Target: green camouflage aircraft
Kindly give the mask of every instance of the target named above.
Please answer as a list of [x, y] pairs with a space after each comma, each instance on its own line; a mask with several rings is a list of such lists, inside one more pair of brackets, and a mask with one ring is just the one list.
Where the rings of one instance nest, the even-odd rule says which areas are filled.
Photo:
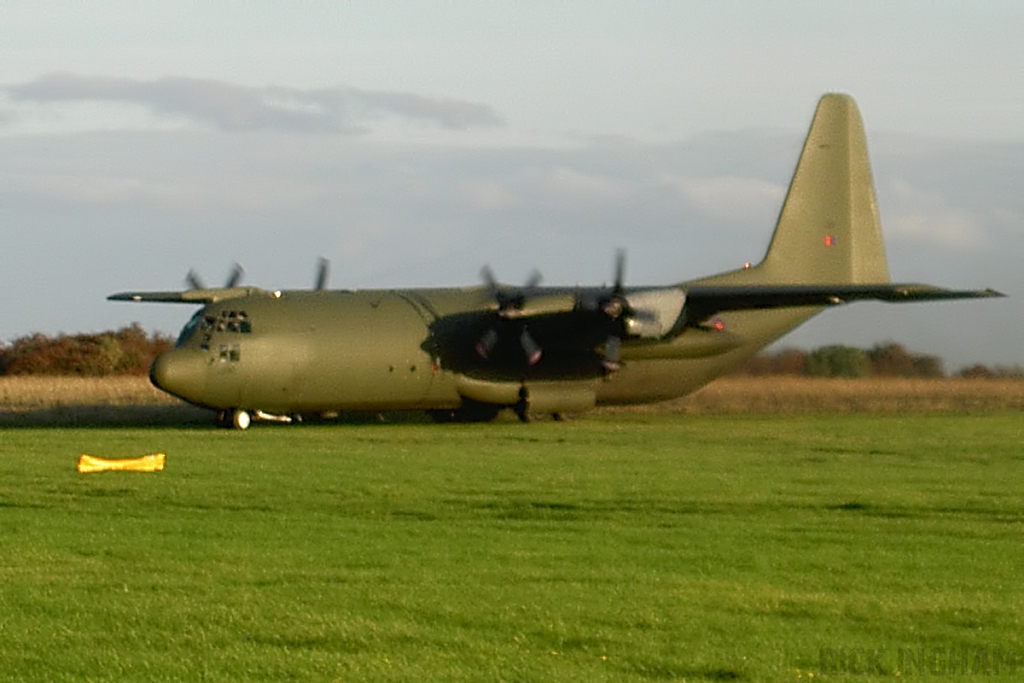
[[491, 420], [502, 408], [512, 408], [523, 421], [540, 414], [560, 415], [603, 405], [653, 402], [685, 395], [735, 367], [763, 347], [828, 306], [866, 299], [901, 302], [1002, 296], [993, 290], [957, 291], [919, 284], [890, 283], [861, 118], [852, 97], [829, 93], [820, 100], [766, 256], [759, 265], [670, 286], [628, 287], [623, 283], [624, 257], [619, 252], [613, 287], [539, 287], [539, 275], [522, 287], [502, 286], [485, 267], [483, 286], [443, 289], [326, 291], [327, 266], [322, 260], [317, 285], [312, 291], [274, 291], [238, 286], [241, 270], [237, 269], [224, 288], [208, 289], [190, 274], [192, 289], [178, 292], [119, 293], [110, 300], [203, 304], [183, 329], [174, 348], [158, 356], [149, 371], [153, 385], [188, 402], [217, 410], [221, 424], [245, 430], [253, 418], [281, 420], [351, 411], [425, 410], [438, 420]]

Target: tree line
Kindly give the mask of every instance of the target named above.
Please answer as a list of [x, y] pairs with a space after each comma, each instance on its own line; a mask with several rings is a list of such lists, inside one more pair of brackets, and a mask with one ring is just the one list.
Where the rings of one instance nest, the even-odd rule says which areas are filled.
[[145, 375], [155, 356], [173, 345], [173, 339], [159, 333], [148, 334], [137, 324], [116, 330], [93, 334], [60, 335], [53, 338], [39, 333], [18, 338], [7, 344], [0, 343], [0, 375], [44, 375], [69, 376]]
[[[759, 353], [750, 359], [734, 373], [747, 376], [788, 375], [819, 377], [848, 377], [942, 378], [947, 376], [942, 359], [933, 355], [913, 353], [898, 343], [887, 342], [865, 349], [840, 345], [831, 345], [808, 351], [797, 349], [786, 349], [773, 353]], [[980, 363], [958, 370], [953, 376], [969, 378], [1024, 378], [1024, 368], [1017, 366], [1007, 367], [998, 365], [993, 368]]]
[[[60, 335], [53, 338], [39, 333], [18, 338], [7, 344], [0, 343], [0, 375], [75, 375], [80, 376], [145, 375], [155, 356], [173, 345], [173, 339], [160, 333], [148, 334], [137, 324], [116, 330], [93, 334]], [[789, 375], [819, 377], [876, 377], [937, 378], [946, 376], [941, 358], [931, 355], [913, 353], [901, 345], [890, 342], [876, 345], [870, 349], [836, 345], [811, 350], [787, 349], [772, 353], [760, 352], [733, 373], [746, 376]], [[1024, 368], [976, 364], [958, 371], [955, 376], [974, 378], [1024, 378]]]

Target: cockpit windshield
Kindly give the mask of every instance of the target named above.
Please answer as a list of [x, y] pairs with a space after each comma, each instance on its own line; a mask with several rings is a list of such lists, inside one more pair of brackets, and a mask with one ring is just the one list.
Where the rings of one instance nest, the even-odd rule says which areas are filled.
[[180, 347], [186, 344], [198, 329], [204, 333], [202, 348], [207, 349], [213, 333], [229, 333], [248, 334], [252, 332], [252, 325], [246, 311], [224, 310], [215, 313], [203, 308], [195, 314], [183, 328], [174, 346]]
[[203, 318], [203, 311], [201, 310], [195, 313], [182, 329], [174, 345], [177, 349], [184, 345], [199, 326]]

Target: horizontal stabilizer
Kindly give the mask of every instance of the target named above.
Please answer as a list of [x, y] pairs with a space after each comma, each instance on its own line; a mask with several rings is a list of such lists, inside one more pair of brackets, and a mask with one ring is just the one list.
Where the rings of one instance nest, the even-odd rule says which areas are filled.
[[837, 305], [860, 300], [878, 300], [891, 303], [999, 297], [1006, 295], [991, 289], [979, 290], [953, 290], [922, 284], [903, 284], [883, 283], [859, 285], [788, 285], [692, 286], [686, 291], [685, 324], [689, 326], [698, 326], [716, 313], [739, 310], [756, 310], [808, 306], [816, 307]]

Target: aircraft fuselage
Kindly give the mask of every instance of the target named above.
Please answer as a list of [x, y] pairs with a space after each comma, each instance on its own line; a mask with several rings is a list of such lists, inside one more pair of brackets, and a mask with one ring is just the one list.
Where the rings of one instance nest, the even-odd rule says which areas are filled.
[[[649, 402], [687, 394], [762, 346], [766, 323], [777, 336], [818, 309], [794, 309], [785, 320], [759, 312], [735, 312], [721, 316], [720, 328], [689, 328], [660, 340], [638, 339], [623, 342], [621, 365], [611, 372], [601, 364], [601, 336], [568, 341], [565, 311], [551, 316], [560, 328], [547, 330], [543, 316], [530, 318], [529, 325], [543, 355], [535, 364], [528, 364], [517, 341], [522, 324], [511, 321], [501, 335], [511, 337], [484, 359], [474, 347], [496, 318], [481, 288], [453, 289], [267, 292], [252, 288], [247, 294], [205, 305], [187, 325], [174, 349], [161, 355], [150, 370], [154, 385], [187, 401], [220, 410], [242, 408], [276, 414], [422, 409], [454, 410], [468, 401], [498, 406], [515, 406], [525, 399], [535, 413], [580, 410], [601, 404]], [[572, 290], [551, 290], [539, 298], [566, 297]]]

